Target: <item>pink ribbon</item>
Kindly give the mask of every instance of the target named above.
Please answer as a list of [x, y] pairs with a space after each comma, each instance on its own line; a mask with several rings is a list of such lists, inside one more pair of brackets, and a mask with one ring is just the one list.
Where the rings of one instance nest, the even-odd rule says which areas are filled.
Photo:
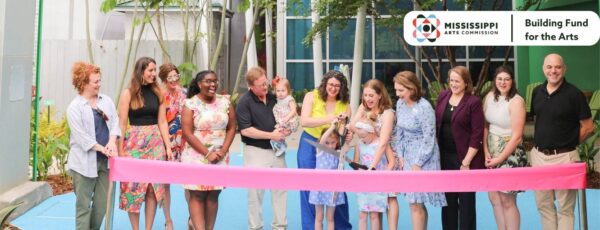
[[213, 185], [229, 187], [255, 188], [266, 189], [338, 191], [359, 192], [451, 192], [478, 191], [533, 190], [564, 189], [583, 189], [586, 185], [585, 163], [577, 163], [552, 166], [486, 170], [450, 171], [347, 171], [303, 169], [259, 168], [232, 166], [202, 165], [152, 160], [142, 160], [119, 157], [112, 157], [110, 161], [111, 167], [109, 176], [111, 181], [144, 182], [179, 184], [192, 184]]

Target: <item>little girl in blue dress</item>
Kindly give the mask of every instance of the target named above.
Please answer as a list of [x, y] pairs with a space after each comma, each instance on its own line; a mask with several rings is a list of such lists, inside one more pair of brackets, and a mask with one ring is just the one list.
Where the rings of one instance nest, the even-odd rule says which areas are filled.
[[[334, 218], [335, 206], [346, 203], [345, 202], [344, 192], [311, 191], [309, 192], [309, 203], [315, 205], [315, 230], [319, 230], [323, 229], [324, 210], [326, 205], [327, 230], [334, 230]], [[334, 170], [338, 169], [339, 163], [339, 157], [317, 149], [316, 158], [316, 169], [327, 169]], [[319, 143], [327, 146], [332, 149], [339, 149], [339, 136], [337, 132], [334, 132], [336, 125], [336, 121], [334, 121], [330, 127], [322, 133]], [[342, 148], [342, 152], [339, 154], [345, 154], [348, 149], [348, 145], [346, 143]]]
[[[372, 170], [386, 170], [387, 164], [386, 156], [376, 156], [375, 153], [379, 143], [379, 138], [376, 133], [374, 126], [371, 121], [361, 120], [355, 123], [355, 133], [360, 139], [359, 143], [355, 149], [354, 161], [360, 161], [360, 163], [367, 166]], [[367, 229], [368, 217], [371, 221], [371, 229], [380, 229], [381, 225], [379, 215], [387, 210], [388, 193], [382, 192], [361, 192], [357, 194], [357, 199], [360, 212], [359, 217], [359, 229]]]

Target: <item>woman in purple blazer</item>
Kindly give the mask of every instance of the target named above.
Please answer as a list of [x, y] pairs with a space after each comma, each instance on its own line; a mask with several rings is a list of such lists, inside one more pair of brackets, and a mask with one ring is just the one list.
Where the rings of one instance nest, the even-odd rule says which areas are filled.
[[[484, 125], [484, 116], [482, 106], [482, 102], [480, 98], [472, 94], [473, 85], [469, 71], [463, 66], [455, 66], [448, 73], [449, 90], [442, 91], [439, 96], [436, 108], [436, 119], [438, 142], [440, 146], [441, 156], [441, 166], [442, 170], [457, 170], [484, 169], [484, 157], [482, 151], [482, 145]], [[447, 192], [445, 195], [447, 200], [448, 206], [442, 208], [442, 224], [444, 229], [476, 229], [475, 200], [475, 192]]]

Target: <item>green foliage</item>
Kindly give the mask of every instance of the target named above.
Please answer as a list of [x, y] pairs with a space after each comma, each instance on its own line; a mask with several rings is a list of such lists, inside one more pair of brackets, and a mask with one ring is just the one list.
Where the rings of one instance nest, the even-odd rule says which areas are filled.
[[309, 92], [309, 90], [308, 89], [304, 89], [302, 90], [294, 91], [292, 92], [292, 96], [297, 103], [299, 103], [303, 102], [305, 94]]
[[591, 136], [589, 137], [577, 147], [580, 157], [582, 161], [586, 162], [587, 168], [587, 174], [591, 173], [595, 171], [595, 161], [594, 159], [600, 150], [600, 147], [593, 145], [600, 137], [600, 121], [594, 121], [594, 129]]
[[117, 5], [117, 0], [106, 0], [101, 3], [101, 5], [100, 9], [103, 13], [107, 13], [113, 10]]
[[247, 11], [250, 7], [250, 0], [246, 0], [239, 2], [238, 7], [238, 12], [243, 12]]
[[448, 84], [443, 84], [437, 81], [432, 81], [434, 82], [431, 82], [429, 87], [428, 89], [428, 93], [429, 99], [432, 105], [435, 106], [437, 102], [438, 97], [441, 92], [442, 91], [447, 88], [448, 88]]
[[185, 62], [177, 66], [177, 67], [180, 72], [181, 76], [181, 82], [183, 86], [187, 87], [193, 78], [193, 72], [197, 70], [197, 66], [193, 63], [189, 62]]
[[[70, 132], [66, 118], [64, 117], [59, 122], [47, 119], [48, 117], [52, 117], [52, 114], [46, 109], [40, 114], [38, 134], [38, 148], [37, 171], [38, 179], [42, 180], [46, 180], [48, 175], [49, 170], [55, 160], [57, 161], [57, 165], [62, 177], [67, 178], [66, 166], [69, 149], [69, 136]], [[31, 138], [30, 149], [30, 165], [33, 165], [33, 138]], [[32, 131], [34, 130], [33, 117], [34, 113], [32, 113], [31, 121]], [[33, 137], [33, 132], [30, 133]]]
[[0, 227], [4, 226], [6, 224], [9, 217], [21, 204], [24, 204], [21, 201], [20, 203], [13, 205], [8, 206], [0, 210]]

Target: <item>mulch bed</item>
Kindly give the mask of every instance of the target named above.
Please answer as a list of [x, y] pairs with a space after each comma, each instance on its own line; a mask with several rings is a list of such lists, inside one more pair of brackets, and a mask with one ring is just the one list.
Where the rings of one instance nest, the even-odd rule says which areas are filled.
[[594, 189], [600, 189], [600, 172], [594, 172], [592, 173], [587, 175], [587, 188]]
[[70, 177], [64, 178], [59, 175], [51, 175], [47, 177], [47, 181], [51, 187], [53, 191], [53, 195], [59, 195], [71, 192], [73, 191], [73, 185]]

